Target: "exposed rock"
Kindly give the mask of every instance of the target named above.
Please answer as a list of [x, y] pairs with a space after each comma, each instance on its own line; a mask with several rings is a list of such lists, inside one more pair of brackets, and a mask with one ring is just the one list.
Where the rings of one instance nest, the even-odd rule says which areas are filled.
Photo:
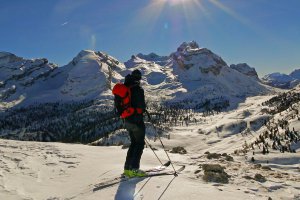
[[228, 174], [224, 172], [224, 173], [207, 172], [204, 172], [203, 180], [208, 182], [212, 182], [223, 183], [225, 184], [229, 182], [228, 175]]
[[225, 184], [229, 182], [229, 179], [227, 178], [231, 177], [224, 171], [224, 167], [218, 164], [205, 164], [201, 166], [203, 167], [204, 173], [203, 180], [208, 182], [212, 182], [223, 183]]
[[226, 161], [234, 161], [233, 157], [228, 155], [226, 155], [225, 158]]
[[255, 175], [254, 179], [259, 182], [262, 182], [260, 183], [266, 182], [266, 179], [263, 175], [259, 174], [255, 174]]
[[254, 178], [250, 177], [252, 176], [246, 175], [242, 177], [248, 180], [252, 180]]
[[266, 170], [273, 170], [268, 166], [262, 166], [261, 169]]
[[257, 169], [262, 167], [262, 165], [260, 164], [255, 164], [254, 167], [255, 168]]
[[225, 168], [225, 167], [222, 166], [218, 164], [203, 164], [202, 167], [204, 171], [207, 171], [219, 173], [223, 173]]
[[228, 161], [232, 161], [234, 160], [232, 156], [227, 155], [227, 153], [220, 154], [216, 153], [212, 153], [206, 152], [208, 153], [204, 153], [207, 154], [207, 159], [219, 159], [221, 157], [225, 157], [225, 160]]
[[213, 153], [208, 153], [207, 156], [208, 159], [219, 159], [221, 156], [221, 154]]
[[183, 147], [177, 146], [179, 147], [175, 147], [169, 152], [172, 153], [177, 153], [182, 154], [186, 154], [187, 152]]
[[241, 64], [235, 64], [237, 65], [234, 64], [230, 65], [230, 68], [237, 70], [237, 71], [250, 77], [252, 77], [258, 80], [259, 78], [257, 73], [255, 69], [255, 68], [250, 67], [248, 64], [244, 63], [239, 63]]

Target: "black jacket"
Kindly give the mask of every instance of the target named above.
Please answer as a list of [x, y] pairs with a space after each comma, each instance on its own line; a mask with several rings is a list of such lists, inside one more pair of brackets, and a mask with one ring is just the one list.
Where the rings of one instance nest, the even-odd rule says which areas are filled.
[[[144, 92], [143, 88], [140, 86], [140, 82], [135, 80], [134, 77], [129, 74], [125, 77], [125, 81], [124, 84], [131, 89], [131, 106], [134, 108], [139, 108], [143, 109], [143, 113], [144, 112], [146, 108]], [[128, 121], [132, 123], [142, 123], [143, 121], [143, 114], [139, 114], [135, 113], [135, 114], [125, 119]]]

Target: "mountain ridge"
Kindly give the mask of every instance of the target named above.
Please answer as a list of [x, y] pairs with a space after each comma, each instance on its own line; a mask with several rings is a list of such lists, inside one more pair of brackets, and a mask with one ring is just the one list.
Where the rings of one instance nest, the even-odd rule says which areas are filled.
[[[177, 102], [189, 100], [195, 101], [188, 106], [195, 106], [211, 99], [223, 98], [229, 101], [233, 98], [242, 98], [255, 95], [269, 93], [271, 89], [237, 70], [230, 68], [222, 58], [206, 48], [201, 48], [194, 40], [190, 42], [184, 42], [169, 56], [160, 56], [154, 53], [146, 55], [140, 53], [131, 57], [131, 59], [122, 63], [115, 58], [103, 52], [98, 51], [84, 50], [80, 51], [66, 66], [58, 67], [50, 62], [46, 59], [33, 60], [21, 58], [9, 53], [0, 53], [0, 60], [2, 71], [11, 67], [15, 69], [11, 73], [7, 72], [8, 76], [15, 76], [22, 71], [22, 63], [28, 63], [25, 65], [32, 73], [27, 74], [28, 85], [21, 85], [23, 79], [11, 81], [7, 81], [6, 76], [0, 76], [0, 99], [7, 104], [14, 102], [11, 106], [18, 105], [29, 105], [36, 102], [77, 101], [96, 99], [113, 99], [110, 90], [115, 83], [123, 81], [125, 76], [135, 69], [141, 70], [143, 74], [143, 79], [142, 84], [145, 88], [146, 94], [153, 94], [148, 98], [158, 101], [164, 101]], [[39, 72], [33, 73], [37, 64], [41, 65], [45, 72]]]

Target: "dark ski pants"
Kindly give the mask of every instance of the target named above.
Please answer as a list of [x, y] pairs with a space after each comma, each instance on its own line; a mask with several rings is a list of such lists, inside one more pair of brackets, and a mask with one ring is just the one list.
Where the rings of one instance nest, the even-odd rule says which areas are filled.
[[130, 138], [131, 140], [131, 144], [128, 150], [126, 159], [124, 169], [128, 170], [133, 169], [139, 169], [140, 165], [140, 161], [143, 151], [145, 143], [145, 125], [143, 121], [141, 123], [135, 124], [137, 123], [132, 123], [125, 120], [125, 127], [129, 133]]

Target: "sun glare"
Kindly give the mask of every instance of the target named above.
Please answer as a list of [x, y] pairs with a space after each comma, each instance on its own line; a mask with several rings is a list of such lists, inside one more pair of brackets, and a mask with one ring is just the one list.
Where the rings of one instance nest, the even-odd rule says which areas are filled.
[[168, 23], [172, 23], [179, 27], [181, 22], [174, 16], [179, 15], [181, 17], [185, 18], [185, 22], [189, 28], [188, 32], [189, 31], [193, 31], [194, 23], [195, 21], [199, 22], [206, 19], [206, 22], [214, 23], [213, 17], [214, 15], [213, 10], [209, 4], [213, 6], [230, 16], [244, 25], [250, 27], [251, 25], [248, 20], [245, 19], [232, 9], [223, 3], [219, 0], [151, 0], [149, 4], [145, 7], [139, 11], [137, 19], [134, 24], [138, 23], [142, 25], [147, 21], [147, 27], [152, 30], [162, 15], [166, 16], [165, 11], [172, 15], [168, 15], [173, 17], [162, 26], [165, 30], [170, 30], [173, 26]]
[[168, 3], [170, 5], [180, 5], [181, 3], [181, 5], [189, 3], [195, 0], [160, 0], [161, 2]]

